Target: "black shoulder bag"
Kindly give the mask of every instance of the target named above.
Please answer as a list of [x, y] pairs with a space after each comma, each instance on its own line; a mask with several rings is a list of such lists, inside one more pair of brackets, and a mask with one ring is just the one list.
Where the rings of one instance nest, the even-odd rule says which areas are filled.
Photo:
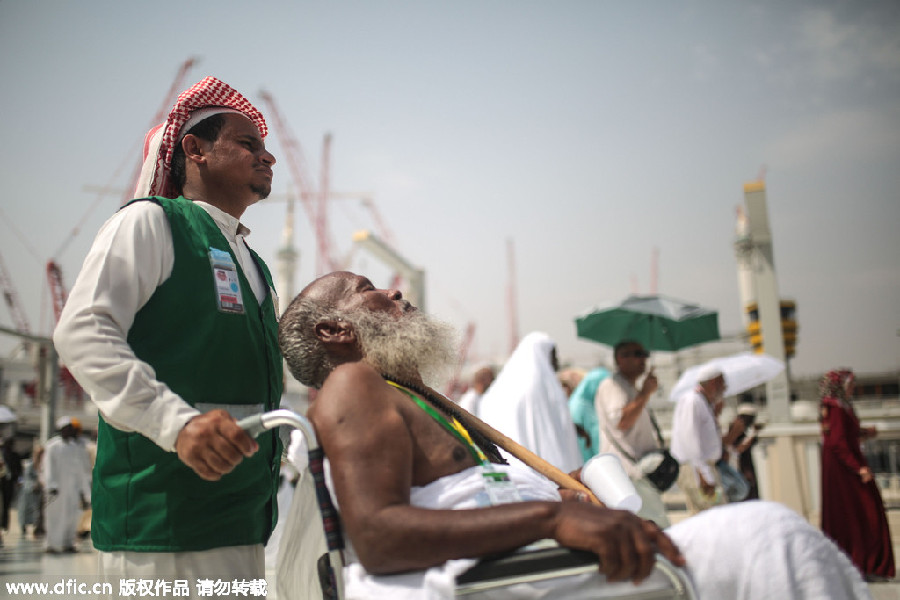
[[679, 463], [670, 453], [666, 447], [659, 427], [652, 411], [648, 408], [648, 415], [656, 432], [660, 447], [646, 453], [638, 460], [625, 451], [608, 431], [604, 431], [612, 443], [622, 455], [638, 466], [646, 477], [661, 493], [669, 490], [678, 478], [680, 467]]

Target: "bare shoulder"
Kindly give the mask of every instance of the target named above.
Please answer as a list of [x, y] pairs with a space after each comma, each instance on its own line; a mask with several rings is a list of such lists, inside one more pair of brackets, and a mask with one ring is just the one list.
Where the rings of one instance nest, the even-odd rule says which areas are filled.
[[362, 400], [361, 396], [368, 396], [374, 393], [388, 391], [389, 387], [378, 372], [368, 364], [360, 361], [360, 362], [347, 363], [337, 366], [327, 377], [319, 393], [319, 397], [327, 401], [328, 405], [340, 404]]
[[341, 364], [329, 374], [314, 403], [310, 415], [317, 427], [339, 425], [346, 427], [367, 422], [371, 423], [376, 417], [383, 418], [386, 414], [395, 412], [396, 391], [387, 384], [376, 369], [363, 362]]
[[[352, 481], [356, 487], [368, 476], [378, 473], [382, 483], [388, 480], [387, 470], [394, 469], [407, 480], [411, 471], [412, 445], [410, 430], [400, 408], [399, 392], [388, 385], [376, 370], [363, 363], [348, 363], [335, 368], [328, 377], [312, 405], [309, 415], [326, 455], [330, 457], [334, 482]], [[345, 496], [341, 501], [342, 507], [346, 502]]]

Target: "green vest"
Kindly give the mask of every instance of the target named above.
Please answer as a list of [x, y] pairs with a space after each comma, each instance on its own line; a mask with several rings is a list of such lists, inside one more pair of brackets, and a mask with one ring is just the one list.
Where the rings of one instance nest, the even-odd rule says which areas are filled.
[[[282, 391], [282, 361], [277, 342], [277, 316], [271, 292], [272, 278], [263, 261], [253, 252], [253, 257], [270, 291], [260, 306], [227, 241], [212, 218], [202, 208], [184, 199], [150, 198], [164, 208], [171, 229], [175, 256], [172, 273], [137, 314], [126, 339], [138, 358], [153, 366], [157, 377], [190, 405], [259, 405], [266, 411], [278, 408]], [[266, 543], [277, 518], [276, 496], [282, 446], [274, 430], [258, 436], [259, 451], [216, 482], [203, 481], [172, 452], [166, 452], [142, 434], [118, 430], [101, 419], [98, 430], [98, 452], [93, 474], [92, 509], [92, 537], [95, 548], [105, 551], [177, 552]], [[214, 272], [210, 255], [233, 264], [243, 300], [243, 313], [220, 309], [222, 271]]]

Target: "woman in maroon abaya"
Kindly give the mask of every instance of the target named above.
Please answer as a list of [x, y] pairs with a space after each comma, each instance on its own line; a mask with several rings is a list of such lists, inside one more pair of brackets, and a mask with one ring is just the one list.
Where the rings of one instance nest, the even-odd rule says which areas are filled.
[[876, 435], [875, 428], [862, 428], [850, 400], [854, 386], [854, 376], [851, 370], [834, 370], [828, 372], [821, 381], [820, 417], [823, 435], [822, 458], [822, 530], [845, 551], [868, 581], [895, 577], [895, 568], [890, 532], [881, 496], [871, 471], [862, 453], [860, 440]]

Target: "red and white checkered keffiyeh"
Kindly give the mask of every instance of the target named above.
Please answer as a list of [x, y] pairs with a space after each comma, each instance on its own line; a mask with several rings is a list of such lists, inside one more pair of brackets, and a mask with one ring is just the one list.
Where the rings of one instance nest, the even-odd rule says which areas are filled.
[[175, 197], [176, 191], [172, 188], [169, 175], [172, 157], [177, 143], [180, 141], [182, 129], [195, 110], [210, 107], [222, 107], [224, 112], [238, 111], [252, 121], [257, 127], [262, 138], [267, 135], [268, 129], [263, 116], [247, 99], [227, 84], [212, 76], [208, 76], [180, 94], [168, 116], [166, 122], [151, 129], [146, 136], [143, 150], [144, 162], [134, 197], [158, 196]]

